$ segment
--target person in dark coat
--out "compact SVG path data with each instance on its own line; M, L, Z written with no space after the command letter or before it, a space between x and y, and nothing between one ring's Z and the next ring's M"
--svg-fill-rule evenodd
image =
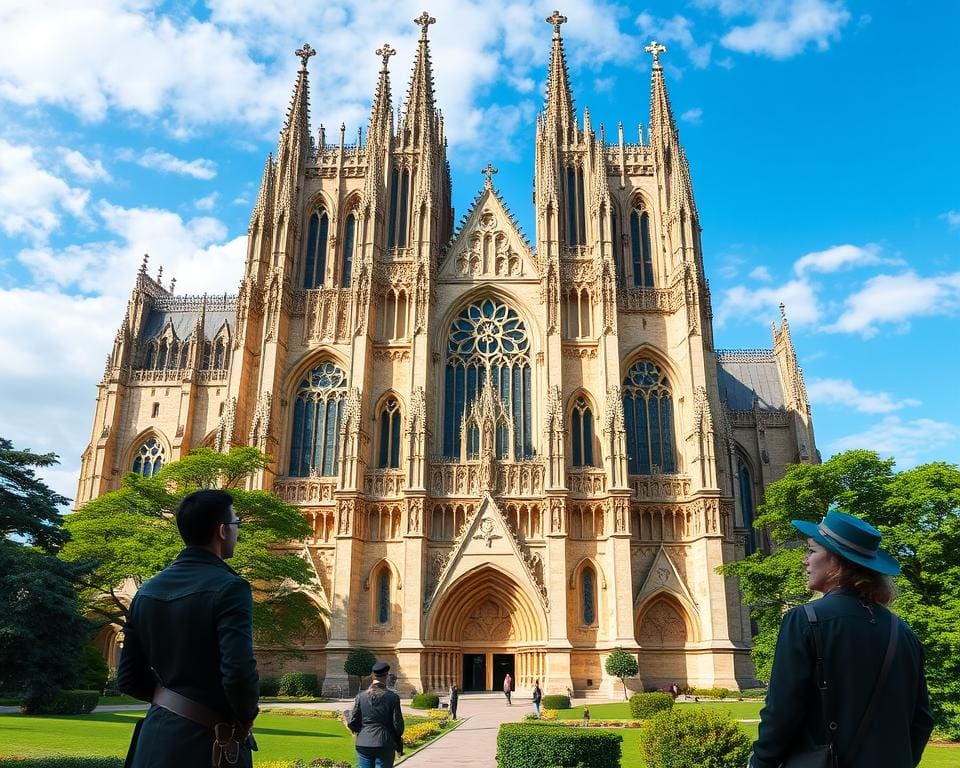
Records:
M348 726L357 736L355 745L359 768L393 768L396 753L403 754L402 738L404 727L399 696L386 686L390 665L380 660L372 668L373 680L369 688L357 695L348 719Z
M906 622L896 619L897 646L865 736L852 754L856 734L878 682L892 632L890 605L895 594L891 576L900 572L896 561L880 548L881 533L857 517L839 512L829 512L820 524L794 520L793 524L807 539L807 553L804 562L809 588L824 595L812 603L821 629L829 720L825 721L816 672L816 650L811 625L802 606L789 611L782 619L765 706L761 711L758 738L754 744L749 768L778 768L793 753L816 744L828 744L827 722L837 725L832 729L832 742L843 768L913 768L918 765L934 724L925 680L923 648Z
M248 733L258 712L259 680L253 650L252 621L252 596L250 584L223 562L234 554L240 521L233 512L231 495L221 490L201 490L184 497L176 511L177 526L186 546L173 563L141 586L131 604L117 676L119 690L153 704L138 724L126 763L133 768L179 768L216 765L210 757L220 758L220 765L251 766L255 743Z
M457 720L457 712L459 693L456 684L451 684L449 691L449 709L450 715L453 720Z

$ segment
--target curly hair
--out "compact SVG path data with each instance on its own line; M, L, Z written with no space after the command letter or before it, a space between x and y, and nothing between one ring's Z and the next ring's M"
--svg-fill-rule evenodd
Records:
M862 601L885 606L889 606L896 597L896 588L892 578L887 575L879 573L842 558L836 557L838 568L830 575L834 577L834 582L837 586L855 591Z

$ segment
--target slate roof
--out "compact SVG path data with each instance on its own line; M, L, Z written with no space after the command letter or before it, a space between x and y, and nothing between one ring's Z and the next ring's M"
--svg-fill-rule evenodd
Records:
M776 359L772 350L718 350L717 355L718 381L719 393L722 401L730 411L741 411L752 410L755 397L759 402L759 407L763 409L781 409L786 407L784 389Z
M143 327L143 340L159 336L168 323L172 323L173 329L178 339L183 340L190 336L193 332L200 314L204 310L204 321L203 330L205 339L213 339L226 321L231 334L236 316L236 297L224 295L210 298L194 296L172 297L155 301L149 312Z

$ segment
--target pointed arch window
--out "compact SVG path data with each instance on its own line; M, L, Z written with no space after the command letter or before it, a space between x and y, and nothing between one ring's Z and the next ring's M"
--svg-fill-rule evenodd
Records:
M157 354L158 349L156 340L153 340L148 343L144 363L144 369L149 370L153 370L156 368Z
M408 244L408 232L410 212L409 196L410 192L410 170L406 168L401 169L393 168L391 175L391 184L388 229L388 248L405 248Z
M329 217L326 211L321 208L314 211L310 218L305 259L304 279L303 286L306 290L322 286L325 281L329 227Z
M583 624L588 625L594 625L596 622L596 575L592 567L588 565L583 568L581 572L581 619Z
M349 288L351 283L351 275L354 256L356 232L356 214L350 213L347 217L344 228L344 234L342 258L341 287L345 288Z
M589 467L594 466L593 439L593 416L592 411L585 397L581 396L576 399L571 417L572 463L574 467Z
M378 464L379 468L400 468L401 414L398 401L394 398L390 398L384 405L381 411L379 422L379 441Z
M566 243L572 246L586 244L584 183L582 167L576 166L568 166L566 170L565 182L566 214Z
M135 455L132 467L133 472L148 478L153 476L161 469L165 462L165 458L163 446L156 437L151 437L142 444Z
M214 343L213 352L213 368L216 370L223 370L225 366L226 343L223 337L218 337Z
M638 205L632 209L630 217L630 232L632 283L634 287L654 287L653 264L650 231L650 218L648 212Z
M629 370L624 378L622 391L628 460L628 471L632 474L672 473L676 471L673 428L672 394L668 380L662 368L650 359L639 359Z
M333 363L324 363L310 370L300 383L295 397L289 475L302 477L314 474L322 476L334 476L337 470L338 448L343 399L346 393L346 374Z
M753 484L749 469L739 457L737 463L737 478L739 490L739 503L743 527L747 530L745 546L746 554L750 554L756 550L755 530L753 526L754 514Z
M384 564L380 570L377 579L377 622L382 625L389 623L390 617L390 610L391 576L390 569Z
M487 427L494 428L495 456L514 461L533 456L532 389L529 339L523 322L514 310L496 299L487 298L467 306L452 324L448 334L444 392L445 396L443 452L448 457L465 459L478 457L481 446L482 419L493 420ZM481 413L486 408L490 413Z

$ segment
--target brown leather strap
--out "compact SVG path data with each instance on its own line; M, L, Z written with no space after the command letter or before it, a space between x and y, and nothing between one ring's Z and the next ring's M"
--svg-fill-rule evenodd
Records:
M223 716L204 705L165 687L159 686L155 689L152 703L167 710L212 730L219 724L229 723L230 719Z

